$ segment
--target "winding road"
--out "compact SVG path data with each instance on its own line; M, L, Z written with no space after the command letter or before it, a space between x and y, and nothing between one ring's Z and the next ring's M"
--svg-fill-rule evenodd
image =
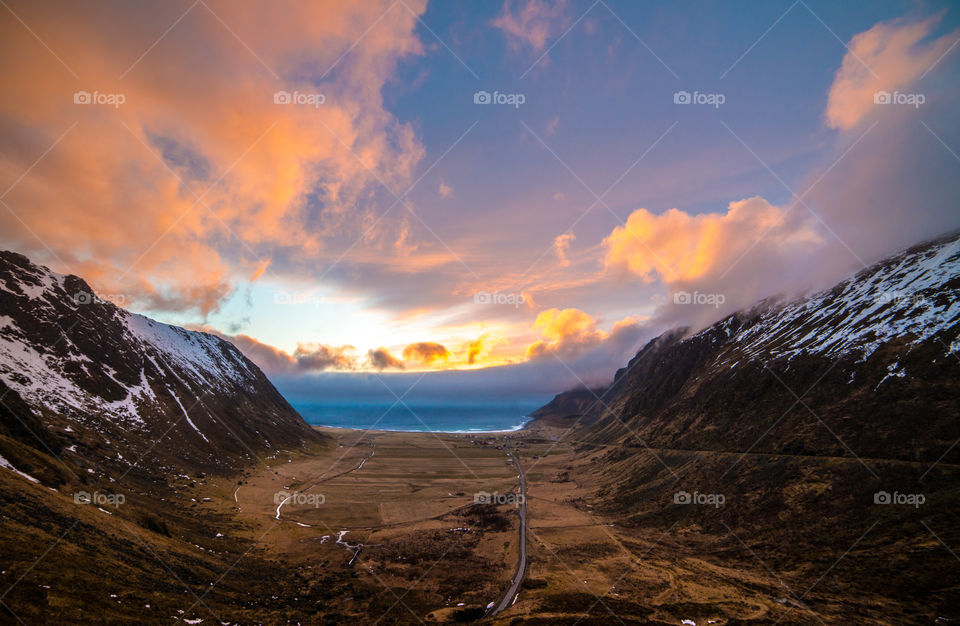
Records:
M519 512L520 520L520 546L518 566L510 587L498 603L487 612L486 617L493 617L513 604L519 592L519 589L525 574L527 560L526 537L527 522L526 517L526 490L525 475L518 459L512 452L507 452L513 460L519 473L521 499Z

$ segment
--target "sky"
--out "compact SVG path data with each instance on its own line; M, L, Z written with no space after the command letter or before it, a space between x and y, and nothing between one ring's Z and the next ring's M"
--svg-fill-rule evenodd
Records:
M83 276L101 297L160 320L214 332L234 342L289 394L406 389L417 383L441 396L453 388L491 396L548 394L582 384L603 384L648 340L675 326L697 329L765 297L796 295L823 287L903 247L960 228L960 102L960 7L951 2L911 1L620 2L615 0L383 1L247 3L207 0L156 3L3 1L0 18L0 243L58 271Z

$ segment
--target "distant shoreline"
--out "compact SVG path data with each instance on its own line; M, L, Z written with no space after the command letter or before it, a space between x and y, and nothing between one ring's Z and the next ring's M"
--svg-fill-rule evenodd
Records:
M331 430L360 431L379 433L394 433L427 434L433 433L449 435L472 435L495 434L520 432L526 429L538 419L527 416L524 416L525 422L521 424L508 429L486 430L412 430L339 426L320 424L307 424L312 428L316 429Z

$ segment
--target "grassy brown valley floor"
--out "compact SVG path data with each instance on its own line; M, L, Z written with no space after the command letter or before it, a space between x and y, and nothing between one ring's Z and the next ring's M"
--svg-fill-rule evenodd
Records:
M337 442L327 447L273 454L240 476L185 478L174 488L176 505L189 513L167 520L168 536L138 521L152 511L162 518L170 502L153 503L132 494L113 516L1 471L4 498L14 514L3 517L3 554L13 555L0 576L7 605L26 623L88 620L161 622L179 619L237 623L290 623L394 624L468 621L482 617L486 606L504 594L518 562L518 518L514 505L474 505L475 492L508 493L517 487L517 473L503 447L514 450L527 474L529 568L516 603L491 621L500 624L657 624L818 623L859 616L859 623L934 623L911 615L894 618L901 609L879 593L869 594L870 576L818 558L768 552L760 538L721 522L686 516L686 510L636 493L677 490L651 455L623 458L637 476L650 476L633 496L638 505L613 508L598 466L617 462L603 456L621 452L562 440L564 429L541 426L523 432L492 436L326 430ZM709 463L728 457L704 452L662 451L669 465L706 477ZM879 553L878 576L885 556L903 549L934 554L940 545L885 546L867 541ZM823 488L829 477L812 477L808 469L847 461L806 459L808 489ZM947 588L952 573L931 562L931 572ZM832 550L838 557L851 543L839 535ZM791 462L766 455L744 463ZM822 577L815 594L802 593ZM298 493L279 508L285 494Z

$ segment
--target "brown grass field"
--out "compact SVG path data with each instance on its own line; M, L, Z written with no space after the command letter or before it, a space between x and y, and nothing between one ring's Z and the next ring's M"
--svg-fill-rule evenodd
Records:
M380 432L325 429L335 440L328 446L294 452L279 450L238 475L177 477L163 498L127 487L128 502L112 512L73 503L68 484L55 491L0 471L0 493L7 513L0 519L0 549L6 558L0 580L8 594L1 600L25 623L166 623L180 619L230 623L407 624L430 623L557 624L811 624L844 622L854 615L860 624L930 624L956 606L955 566L932 537L920 544L902 539L909 518L882 506L873 525L847 503L858 497L856 460L801 458L788 455L749 455L723 483L731 500L722 508L673 505L672 493L689 483L672 479L670 473L705 482L731 465L731 455L679 450L634 451L565 440L563 428L539 425L521 432L477 435ZM474 504L475 492L509 493L520 487L508 450L518 457L527 477L528 564L515 604L493 617L484 617L487 607L506 593L519 561L519 517L516 505ZM944 516L923 518L933 528L950 533L953 490L946 490L936 509ZM767 509L771 483L781 483L785 506ZM891 479L913 469L901 463L876 467ZM953 486L957 467L943 467L932 480ZM838 500L834 510L817 511L825 496ZM945 589L932 596L914 589ZM855 544L864 527L873 533Z
M336 448L310 455L280 456L243 478L234 508L254 539L268 546L268 551L303 572L317 567L355 581L350 596L333 600L335 619L351 623L404 623L462 621L477 616L506 590L517 561L518 520L512 505L498 506L496 519L481 521L474 513L473 494L479 491L506 493L517 485L516 474L500 445L507 444L518 454L528 475L529 569L517 602L494 619L495 623L647 623L680 624L684 618L700 623L773 622L782 617L788 623L818 623L810 614L792 603L776 577L758 564L747 568L702 559L695 546L709 542L695 533L683 535L625 525L592 509L597 487L589 456L575 456L561 429L540 428L499 436L326 430L338 437ZM323 503L285 504L278 522L274 495L283 488L323 497ZM343 530L345 545L335 542ZM220 493L219 498L232 500L232 494Z

